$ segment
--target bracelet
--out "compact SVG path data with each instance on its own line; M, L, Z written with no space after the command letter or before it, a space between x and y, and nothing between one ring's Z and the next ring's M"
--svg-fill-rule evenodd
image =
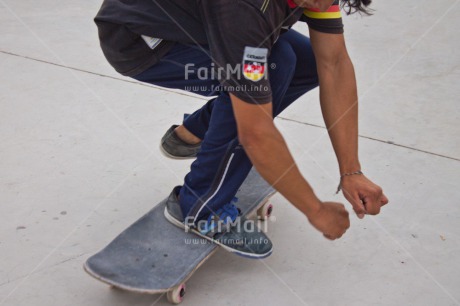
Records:
M358 175L363 175L363 172L361 170L357 170L359 171L349 173L345 173L340 176L340 180L339 184L337 188L336 194L338 194L342 188L341 183L342 179L347 176Z

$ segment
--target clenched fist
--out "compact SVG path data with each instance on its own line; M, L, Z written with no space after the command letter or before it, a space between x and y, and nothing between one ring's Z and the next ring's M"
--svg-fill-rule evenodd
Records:
M355 212L359 218L363 218L365 214L374 215L379 214L381 207L388 203L388 198L384 194L381 187L375 184L363 175L354 175L352 176L343 177L341 183L343 193L345 197L352 205Z
M323 233L324 237L333 240L340 238L346 231L350 226L349 215L343 204L334 202L324 202L320 204L320 209L308 216L310 223L318 230Z

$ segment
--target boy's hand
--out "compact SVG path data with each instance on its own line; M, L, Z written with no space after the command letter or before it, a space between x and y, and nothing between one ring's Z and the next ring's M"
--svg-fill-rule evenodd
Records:
M323 233L324 237L333 240L340 238L346 231L350 226L349 215L343 204L334 202L323 202L320 207L321 208L310 216L308 218L311 224L318 230Z
M355 212L360 219L364 218L364 214L377 215L380 211L381 207L388 203L388 198L384 195L381 187L375 184L363 175L343 176L341 183L343 193L345 197L352 205Z

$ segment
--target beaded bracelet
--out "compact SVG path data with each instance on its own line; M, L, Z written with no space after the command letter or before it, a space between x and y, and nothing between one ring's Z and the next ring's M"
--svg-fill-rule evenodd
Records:
M337 189L336 194L338 194L342 188L341 183L342 179L346 176L359 175L363 175L363 173L360 169L359 171L349 173L345 173L340 176L340 181Z

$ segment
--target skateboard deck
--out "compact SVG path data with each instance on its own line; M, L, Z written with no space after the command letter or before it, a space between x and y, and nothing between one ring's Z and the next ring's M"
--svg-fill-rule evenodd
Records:
M103 249L88 259L84 265L84 270L95 278L114 287L134 292L154 294L168 292L168 301L175 303L180 302L185 292L185 283L192 275L217 249L217 245L192 233L187 233L182 229L172 224L164 218L165 199L120 234ZM267 200L276 192L257 172L254 167L236 194L238 200L236 204L243 215L249 216L256 212L263 218L268 218L271 213L272 206Z

